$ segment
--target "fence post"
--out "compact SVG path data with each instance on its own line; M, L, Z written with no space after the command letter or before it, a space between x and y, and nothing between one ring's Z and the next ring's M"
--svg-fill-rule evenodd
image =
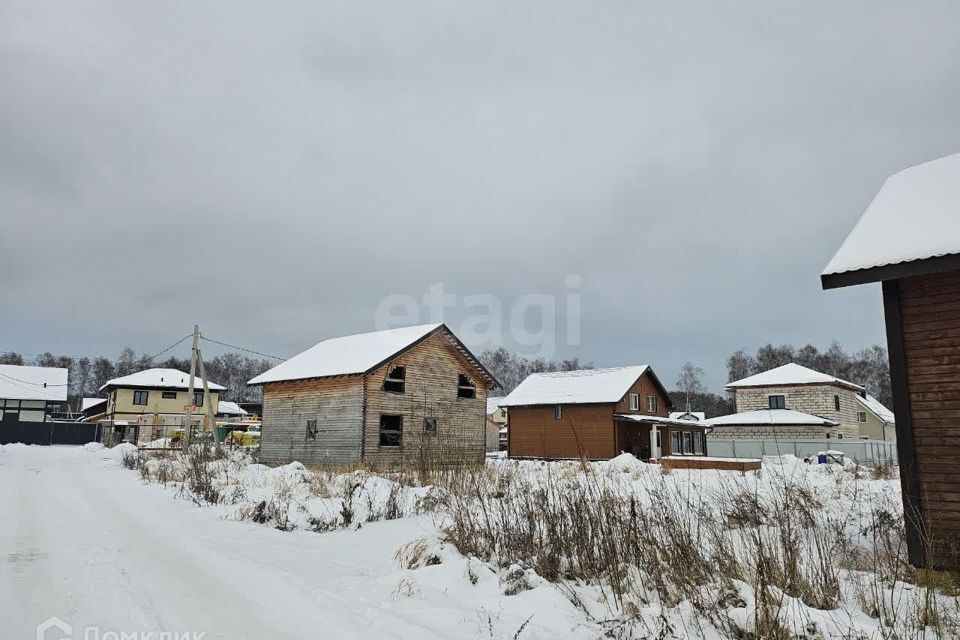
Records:
M766 455L765 448L765 441L762 439L760 439L761 457L761 458L765 456Z
M732 437L731 441L732 455L733 459L738 457L736 451L736 439Z

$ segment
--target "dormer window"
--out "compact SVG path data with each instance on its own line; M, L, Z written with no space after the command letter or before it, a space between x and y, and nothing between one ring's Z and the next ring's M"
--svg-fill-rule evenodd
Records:
M458 379L458 398L476 398L476 390L475 386L465 374L459 374Z
M397 393L401 394L405 392L405 367L398 365L390 369L383 386L384 390L388 392Z

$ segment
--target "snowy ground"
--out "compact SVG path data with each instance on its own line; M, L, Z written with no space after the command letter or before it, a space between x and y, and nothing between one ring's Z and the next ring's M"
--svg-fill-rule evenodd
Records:
M475 586L467 578L467 560L449 550L440 564L412 571L399 568L393 556L401 544L421 538L434 540L436 531L430 515L366 524L361 528L319 534L302 531L285 532L256 524L222 519L217 508L198 508L193 502L177 497L172 489L142 483L137 473L121 468L111 456L72 447L33 447L11 445L0 448L0 548L6 556L0 566L0 616L3 638L34 638L36 625L54 615L72 625L76 639L84 636L78 629L96 627L103 632L206 632L206 638L425 638L482 637L509 637L536 611L522 638L596 637L558 591L537 588L509 598L502 595L498 578L482 571Z
M0 565L0 617L4 638L34 637L35 626L54 615L71 625L76 639L93 627L100 633L205 633L205 638L510 638L731 637L676 589L680 601L667 602L645 575L646 585L614 606L604 582L581 578L552 582L539 577L533 567L551 565L542 558L466 557L442 540L453 508L484 511L553 490L565 500L582 486L624 497L630 509L660 509L679 500L681 515L694 503L704 514L679 525L704 530L717 506L734 496L752 496L774 504L778 486L804 487L799 495L800 521L809 510L851 544L827 564L840 580L840 592L830 610L821 611L797 598L783 597L775 604L793 638L894 638L913 628L922 591L895 578L885 581L855 566L876 563L877 532L867 533L881 511L896 525L899 515L899 481L875 478L867 471L835 466L809 467L792 458L766 459L764 475L709 471L675 471L670 475L627 456L583 470L577 463L540 463L490 459L484 475L483 502L466 495L448 501L446 513L435 504L449 490L365 473L313 474L296 463L273 469L252 463L238 454L211 463L218 505L210 505L182 483L187 467L177 460L148 460L144 472L128 469L134 447L0 447L0 547L7 557ZM722 601L714 613L750 633L757 619L756 593L750 584L736 579L704 587L703 598ZM722 512L721 542L748 547L758 531L772 531L774 542L779 529L749 522L732 526ZM937 596L936 621L942 627L956 611L956 601ZM881 600L878 612L849 586L860 578ZM673 540L664 540L655 557L669 554ZM909 637L948 637L929 630ZM523 512L511 506L500 515Z

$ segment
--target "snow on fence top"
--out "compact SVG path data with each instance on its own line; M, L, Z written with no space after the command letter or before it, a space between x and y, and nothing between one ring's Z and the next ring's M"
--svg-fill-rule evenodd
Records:
M773 410L759 410L733 414L707 419L705 424L712 427L721 426L762 425L811 425L836 426L840 423L825 418L789 409L775 409Z
M443 325L439 324L429 324L334 338L324 341L250 380L248 384L255 385L274 382L345 375L363 374L387 360L397 353L422 339Z
M860 404L871 411L881 419L890 423L895 423L895 417L893 413L877 399L867 393L866 397L857 396L857 399Z
M64 368L6 365L0 365L0 399L67 401L68 370Z
M955 254L960 254L960 154L955 154L906 169L889 177L850 234L824 270L824 276Z
M646 365L625 367L557 372L539 373L530 375L511 393L501 402L500 406L519 406L553 404L600 403L614 403L622 399L634 382L650 368Z
M116 387L125 388L129 387L185 389L189 389L189 374L174 369L162 368L153 368L110 380L100 388L101 391L109 387ZM211 391L223 391L225 387L208 381L208 385ZM198 375L195 380L195 390L202 390L202 383Z
M760 387L790 385L828 384L836 384L860 391L864 390L862 386L802 366L795 363L791 363L727 384L725 389L733 389L747 387Z

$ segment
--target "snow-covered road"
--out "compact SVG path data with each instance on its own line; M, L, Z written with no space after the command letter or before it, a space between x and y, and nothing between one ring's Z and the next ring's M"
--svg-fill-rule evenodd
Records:
M0 449L0 626L0 638L34 638L37 624L54 615L73 626L73 637L82 639L85 628L96 627L99 633L206 632L206 638L435 638L476 636L485 611L496 612L492 622L506 635L534 611L555 610L555 620L535 620L523 637L553 634L578 635L567 603L553 590L537 589L504 610L493 576L473 587L463 576L463 567L449 563L406 573L409 584L398 590L398 581L406 577L392 560L399 545L421 536L432 537L436 532L428 517L368 524L361 530L329 533L281 532L263 526L219 519L215 509L201 508L161 487L142 484L136 473L120 469L101 455L73 447L29 447L14 445Z

